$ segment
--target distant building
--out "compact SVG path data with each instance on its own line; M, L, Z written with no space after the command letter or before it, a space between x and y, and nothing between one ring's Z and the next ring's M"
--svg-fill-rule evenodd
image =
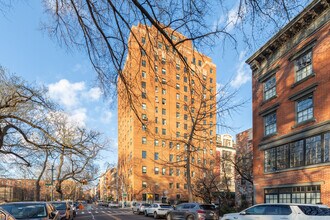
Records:
M177 48L183 54L185 62L178 55L176 50L160 35L154 26L137 25L132 27L129 42L129 49L128 54L123 72L125 76L125 84L121 78L118 83L118 170L119 200L134 201L188 201L186 178L187 172L184 166L187 156L187 142L189 138L189 131L196 120L200 121L193 136L195 149L188 149L191 153L189 160L199 166L191 166L190 177L194 177L200 175L196 167L210 166L214 162L215 144L215 135L216 114L210 112L215 111L216 75L216 67L210 58L200 53L193 48L192 42L186 41ZM163 30L176 42L186 37L169 28ZM127 93L127 85L136 96ZM185 61L190 65L186 67Z
M255 203L275 203L279 202L292 203L322 203L330 206L330 92L330 4L329 0L314 0L308 6L246 61L251 66L253 79L253 142L254 160L253 169L255 196Z
M219 168L220 178L220 186L221 190L226 191L235 192L235 170L234 165L236 150L234 141L231 135L227 134L223 134L221 135L217 135L216 140L217 145L216 149L219 160L219 165L218 163Z
M235 161L236 165L235 178L235 199L236 207L246 208L253 204L253 184L249 181L253 181L253 147L252 143L253 139L252 132L252 128L236 134L236 154Z

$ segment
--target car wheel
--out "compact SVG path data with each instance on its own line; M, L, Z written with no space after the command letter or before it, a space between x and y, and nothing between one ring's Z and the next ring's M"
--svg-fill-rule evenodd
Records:
M172 220L171 214L167 214L166 216L166 220Z
M154 219L157 219L158 217L158 216L157 212L154 212Z
M190 216L187 216L186 220L194 220L194 217L192 215L188 215Z

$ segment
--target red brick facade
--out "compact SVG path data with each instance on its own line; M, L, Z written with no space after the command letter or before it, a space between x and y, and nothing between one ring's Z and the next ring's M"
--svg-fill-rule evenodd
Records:
M322 203L330 206L330 162L329 158L330 116L330 33L330 14L329 1L313 1L309 6L278 33L251 57L247 61L253 72L253 123L254 175L255 203L270 202L293 202Z

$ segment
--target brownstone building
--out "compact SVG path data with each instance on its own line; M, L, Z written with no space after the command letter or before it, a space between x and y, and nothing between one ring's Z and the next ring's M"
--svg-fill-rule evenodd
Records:
M330 206L330 94L330 21L330 0L314 0L306 8L247 60L253 72L253 119L254 177L255 199L256 203L266 202L271 203L281 202L304 203L322 203Z
M135 201L143 200L164 201L187 200L187 186L186 181L187 173L186 166L188 160L192 180L199 175L206 175L206 171L200 172L196 167L214 166L215 148L215 132L216 116L215 112L216 74L216 67L212 62L210 58L194 50L191 41L185 41L178 46L176 50L161 36L154 26L147 26L141 25L132 27L129 42L129 49L124 70L125 84L122 78L118 81L118 170L119 200ZM165 33L176 43L186 38L182 35L166 27ZM179 57L178 50L183 56Z
M238 170L236 170L235 175L235 203L237 207L243 208L247 208L253 204L253 163L253 147L252 143L253 139L252 132L252 128L249 129L236 134L236 155L235 162Z

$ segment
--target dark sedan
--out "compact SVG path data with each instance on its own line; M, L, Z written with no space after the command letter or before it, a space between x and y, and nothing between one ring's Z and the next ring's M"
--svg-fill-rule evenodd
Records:
M12 202L10 203L0 204L0 208L2 208L8 212L18 220L18 219L23 220L31 220L29 219L38 220L47 220L51 219L56 220L60 220L58 211L49 203L45 202Z
M191 203L183 203L177 206L176 206L174 210L169 211L166 215L166 219L169 220L182 220L180 219L189 220L201 220L199 219L208 220L218 220L219 218L217 214L217 212L214 205L209 204Z

